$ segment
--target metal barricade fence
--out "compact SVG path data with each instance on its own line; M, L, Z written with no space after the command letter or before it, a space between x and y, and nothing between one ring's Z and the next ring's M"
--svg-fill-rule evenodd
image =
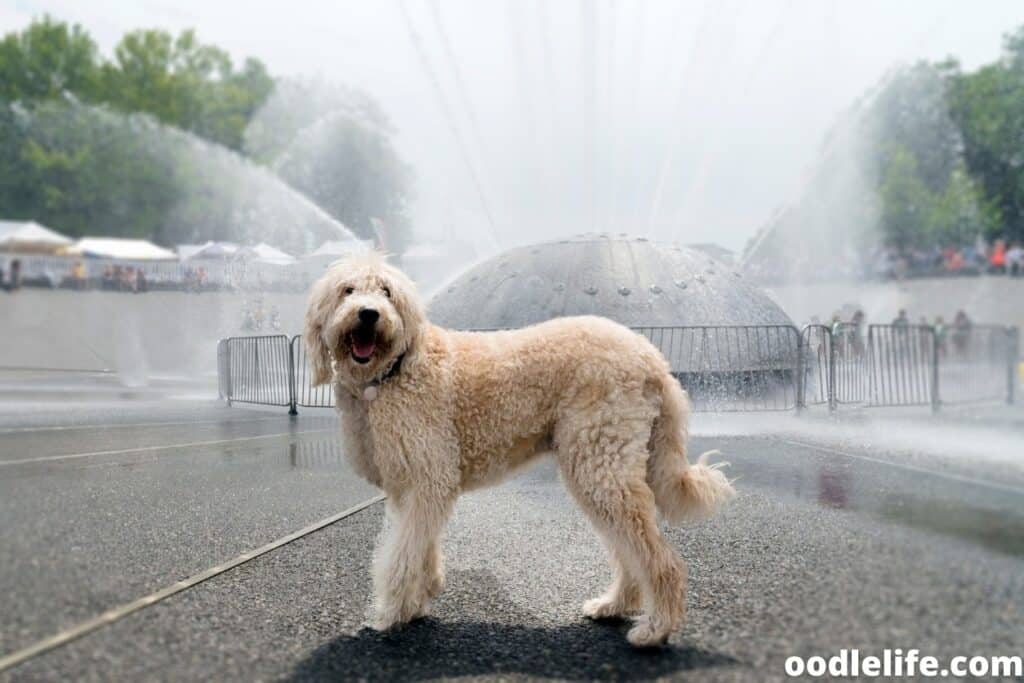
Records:
M993 325L947 326L936 332L939 361L939 383L942 403L967 403L1007 399L1013 383L1006 384L1007 368L1016 355L1015 331Z
M850 323L839 323L829 328L832 346L831 362L832 409L836 408L840 405L864 405L868 403L869 393L869 362L868 343L864 326Z
M805 326L801 332L800 346L801 360L799 407L803 408L809 405L827 405L834 409L835 372L833 335L827 326L814 324Z
M766 411L790 410L798 405L801 334L795 327L787 325L752 325L742 326L638 327L631 328L649 339L666 357L674 374L689 394L694 410L699 412Z
M241 402L294 408L293 359L288 337L284 335L233 337L226 339L226 367L228 375L225 384L228 402Z
M932 406L979 401L1014 400L1020 336L1015 328L979 325L943 330L925 326L897 325L870 325L865 335L862 326L843 324L834 326L810 325L800 330L788 325L663 327L649 326L632 328L652 342L668 360L674 375L689 393L695 412L780 411L827 404L831 411L841 405L884 406ZM218 383L222 399L287 407L293 415L299 407L333 407L334 399L330 385L312 386L312 375L301 336L274 336L224 338L218 345Z
M294 395L297 406L308 407L333 407L334 403L333 391L330 385L326 384L316 387L312 387L312 372L307 361L307 351L300 335L294 335L290 342L291 353L294 360Z
M936 409L939 404L936 353L936 340L934 329L926 326L898 325L870 325L868 329L868 406L931 406Z
M1007 380L1006 402L1011 405L1015 402L1018 379L1018 367L1021 358L1020 341L1020 332L1018 328L1014 327L1007 330L1010 337L1008 345L1008 360L1006 382Z
M230 384L229 386L230 375L228 363L228 339L222 339L218 341L217 350L218 395L221 400L228 400L230 395Z

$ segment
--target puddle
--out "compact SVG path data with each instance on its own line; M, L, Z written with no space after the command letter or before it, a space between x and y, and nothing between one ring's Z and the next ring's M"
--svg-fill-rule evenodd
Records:
M952 537L1008 555L1024 556L1024 493L1016 493L919 474L872 468L828 461L798 465L791 462L744 461L736 464L733 474L740 475L739 486L750 486L778 491L806 502L832 509L864 513L881 520Z
M319 441L306 441L298 443L290 443L286 449L286 458L291 469L300 470L336 470L344 465L344 456L337 440L321 440Z

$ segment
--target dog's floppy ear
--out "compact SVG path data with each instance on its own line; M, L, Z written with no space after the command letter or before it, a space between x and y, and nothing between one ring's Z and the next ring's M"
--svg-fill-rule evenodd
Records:
M406 347L405 353L414 353L426 320L424 310L415 285L405 274L394 268L388 268L386 272L388 278L392 284L390 297L394 306L401 317L405 326Z
M323 339L323 328L331 311L331 294L332 290L329 276L325 276L315 283L311 291L305 319L303 339L312 373L312 386L319 386L329 381L332 376L332 356L331 351Z

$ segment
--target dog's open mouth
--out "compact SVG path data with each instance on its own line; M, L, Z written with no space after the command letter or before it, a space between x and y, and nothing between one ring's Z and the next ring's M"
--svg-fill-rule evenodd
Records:
M372 326L360 326L351 333L349 339L352 357L357 363L364 364L369 362L372 358L378 346L377 342L376 331Z

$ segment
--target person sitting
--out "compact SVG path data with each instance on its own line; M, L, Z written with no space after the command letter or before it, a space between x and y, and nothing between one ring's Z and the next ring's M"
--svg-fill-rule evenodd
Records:
M964 355L968 349L971 333L972 323L965 311L961 309L957 311L952 324L953 328L952 339L954 347L958 355Z
M1007 251L1006 258L1006 265L1009 275L1016 277L1024 274L1024 249L1018 241Z
M107 265L104 269L102 277L102 288L105 290L115 289L117 284L114 267L111 265Z
M21 288L21 263L19 259L15 259L10 262L9 280L6 289L10 292L14 292Z
M136 284L134 267L130 266L127 266L122 269L120 287L121 291L132 291L134 292Z
M80 290L85 289L87 278L86 271L83 262L79 260L74 263L71 270L71 285L73 289Z
M850 322L850 340L853 346L854 353L859 356L862 356L866 350L864 338L864 332L866 316L862 309L857 309L853 315Z
M946 328L943 317L940 315L936 317L934 325L934 331L937 349L940 355L945 355L946 351Z
M995 273L1006 273L1006 244L1004 240L999 239L995 241L989 256L990 272Z
M966 264L964 255L961 250L953 250L953 251L948 264L948 270L954 274L960 274L964 269Z

